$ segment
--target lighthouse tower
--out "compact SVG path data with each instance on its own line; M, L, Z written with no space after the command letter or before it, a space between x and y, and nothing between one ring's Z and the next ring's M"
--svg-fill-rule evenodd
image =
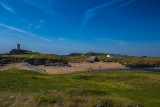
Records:
M20 50L20 44L17 44L17 50Z

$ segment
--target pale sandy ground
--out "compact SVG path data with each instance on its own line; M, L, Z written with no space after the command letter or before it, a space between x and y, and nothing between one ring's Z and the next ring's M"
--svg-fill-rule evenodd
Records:
M160 70L160 67L156 67L152 68L155 69Z
M58 67L46 66L40 65L42 66L35 66L41 69L46 70L47 73L52 74L66 74L75 72L79 72L88 71L92 69L93 70L99 70L114 69L112 70L116 69L114 70L119 69L127 69L126 67L118 63L109 63L98 62L94 63L71 63L69 64L73 67Z
M9 70L7 69L16 68L23 70L30 70L37 71L37 67L38 69L38 71L45 70L47 73L52 74L67 74L77 72L82 72L92 70L112 70L127 69L126 67L118 63L107 63L101 62L98 62L94 63L71 63L69 64L73 67L61 67L45 66L42 65L33 67L31 66L33 65L29 66L23 63L13 64L12 64L5 66L0 66L0 71ZM154 68L151 69L156 69L160 70L160 67L156 67Z
M12 68L17 68L21 70L29 70L37 72L46 73L43 69L40 69L36 67L25 62L22 63L12 64L5 66L0 66L0 71L8 70Z
M0 71L2 71L10 69L14 67L16 65L14 64L9 64L11 65L4 66L0 66Z

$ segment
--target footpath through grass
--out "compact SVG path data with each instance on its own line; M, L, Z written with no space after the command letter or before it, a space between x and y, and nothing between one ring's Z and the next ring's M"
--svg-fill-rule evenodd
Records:
M93 107L101 104L97 101L102 101L106 107L136 107L137 105L140 107L156 107L160 106L160 73L151 72L137 71L115 71L93 72L86 72L69 74L61 75L56 75L42 74L30 71L26 71L13 69L6 71L0 71L0 107L10 106L13 107L19 107L23 106L30 107L30 106L37 107L50 107L54 106L59 107Z

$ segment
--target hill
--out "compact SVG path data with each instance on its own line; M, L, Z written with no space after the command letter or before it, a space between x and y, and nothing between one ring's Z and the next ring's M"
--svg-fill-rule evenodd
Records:
M63 56L58 55L54 54L42 54L35 52L30 51L22 50L13 49L9 54L6 54L0 55L0 64L2 65L15 63L26 62L33 65L40 65L55 64L67 64L67 59Z
M12 55L21 54L39 54L41 53L35 52L34 52L26 50L13 49L8 53Z

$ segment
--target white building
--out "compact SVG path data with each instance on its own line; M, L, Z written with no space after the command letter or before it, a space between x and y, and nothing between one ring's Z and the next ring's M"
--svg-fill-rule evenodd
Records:
M110 54L109 54L105 57L112 58Z
M116 54L107 54L106 57L109 58L125 58L125 56L124 55Z

